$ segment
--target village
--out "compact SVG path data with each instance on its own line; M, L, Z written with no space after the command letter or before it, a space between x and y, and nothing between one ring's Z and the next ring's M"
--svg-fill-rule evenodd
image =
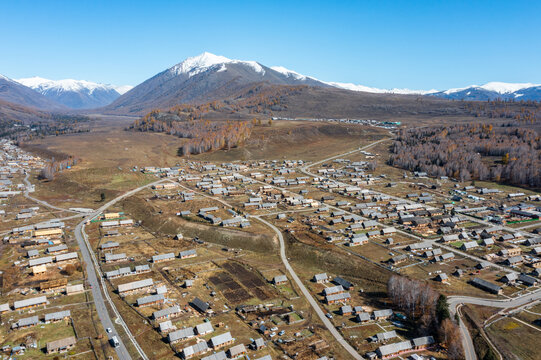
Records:
M445 347L438 343L436 333L419 336L407 326L407 315L388 299L375 300L372 294L386 290L384 278L396 274L427 283L445 296L473 296L491 299L511 299L534 293L541 285L541 197L536 193L481 184L465 184L446 177L435 179L420 173L388 171L372 147L379 142L322 161L286 160L239 161L224 163L184 160L175 167L136 167L128 170L148 175L149 183L136 190L142 207L124 199L93 209L85 207L60 208L32 197L36 185L29 182L29 175L43 166L43 160L25 152L6 140L1 143L0 173L2 208L2 290L0 300L2 354L6 358L45 358L56 353L84 354L90 358L115 358L119 346L136 357L218 360L242 358L264 360L283 358L300 359L362 358L447 359ZM295 242L299 251L323 251L334 260L309 262L294 255ZM114 319L112 327L98 326L105 310ZM95 295L103 291L106 307L99 309ZM365 265L364 272L347 268L346 262ZM90 280L87 268L96 273L97 283ZM162 229L165 225L176 230L173 234Z

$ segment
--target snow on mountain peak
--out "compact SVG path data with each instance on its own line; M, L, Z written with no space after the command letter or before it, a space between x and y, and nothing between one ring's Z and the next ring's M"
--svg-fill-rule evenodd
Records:
M486 84L479 87L486 90L501 93L499 94L511 93L527 88L533 87L535 86L539 86L539 84L527 83L514 83L494 82L490 82Z
M401 89L397 88L389 89L382 89L349 83L327 82L328 85L335 87L353 91L367 92L371 93L390 94L415 95L414 94L420 95L424 95L434 93L438 91L433 89L431 90L413 90L405 88Z
M45 79L40 77L33 77L20 79L16 81L42 93L50 91L63 92L69 92L67 91L91 94L97 89L106 91L115 90L116 86L91 82L84 80L76 80L72 79L54 80Z
M280 73L286 76L287 77L291 77L297 80L305 80L307 77L294 71L293 71L281 66L272 66L271 69Z
M471 85L466 87L460 88L455 88L444 91L445 94L451 94L465 90L470 89L483 89L483 90L495 92L499 94L509 94L524 89L537 86L541 86L539 84L527 83L516 83L494 82L490 82L480 86L478 85Z
M133 88L133 86L129 85L124 85L122 86L113 86L116 91L121 95L125 94L127 92Z
M263 75L266 73L260 64L254 61L248 61L234 60L207 52L205 52L197 56L187 58L182 62L170 68L169 70L176 75L186 74L190 77L205 71L217 65L222 65L218 71L225 71L227 67L223 64L243 64L251 67L255 71Z

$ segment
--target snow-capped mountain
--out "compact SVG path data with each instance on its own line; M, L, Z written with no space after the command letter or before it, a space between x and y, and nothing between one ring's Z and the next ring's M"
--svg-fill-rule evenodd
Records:
M396 94L411 95L415 94L420 95L425 95L437 92L437 90L413 90L405 88L382 89L378 88L370 87L362 85L358 85L351 83L328 82L326 83L335 87L353 91L367 92L371 93L388 94Z
M481 86L477 85L472 85L467 87L450 89L430 94L430 95L443 98L459 100L483 101L499 99L508 100L541 100L541 84L523 83L490 82Z
M227 98L243 90L249 85L258 83L276 85L306 85L324 87L330 87L330 85L313 78L303 76L281 68L277 70L263 65L254 61L235 60L206 52L200 55L188 58L138 85L106 107L106 111L110 110L115 112L142 113L150 109L158 107L164 108L183 103L198 103Z
M230 59L226 57L205 52L197 56L191 57L161 72L140 84L117 99L111 104L105 107L105 111L128 113L143 113L153 108L165 108L183 103L200 103L237 96L239 92L247 89L249 85L259 84L274 85L306 85L315 87L334 88L378 94L423 95L450 99L483 100L499 98L541 99L541 89L536 84L523 84L489 83L482 86L471 86L466 88L443 91L435 90L415 90L399 88L385 89L350 83L332 82L324 81L311 76L304 75L281 66L268 67L256 61L247 61Z
M26 86L3 75L0 75L0 99L11 103L44 110L61 110L66 108L64 106L50 99Z
M384 93L393 94L420 94L422 95L437 92L437 90L421 90L399 89L396 88L392 89L383 89L350 83L330 82L323 81L318 79L314 77L307 76L281 66L274 66L270 68L281 73L287 76L298 80L311 79L315 81L321 82L333 87L354 91L386 94Z
M133 88L133 86L132 85L128 85L116 86L113 85L114 89L121 95L125 94L127 92Z
M38 92L48 98L73 109L85 109L101 107L110 104L122 94L118 90L126 92L130 87L118 87L111 85L102 84L81 80L66 79L62 80L51 80L38 77L18 79L18 82Z
M415 90L404 88L383 89L350 83L332 82L328 82L304 75L298 73L280 66L273 66L272 69L292 78L299 79L310 79L321 82L334 87L354 91L382 94L422 95L436 96L442 98L466 100L478 100L482 101L498 99L537 100L541 100L541 85L530 83L518 83L490 82L482 86L474 85L462 88L458 88L441 91L435 89L427 90Z
M226 71L226 64L239 64L250 67L257 73L264 75L265 71L261 65L254 61L248 61L232 60L222 56L216 55L206 52L205 52L198 56L188 58L182 62L170 68L169 71L177 75L186 74L190 77L206 71L215 66L219 66L217 72Z

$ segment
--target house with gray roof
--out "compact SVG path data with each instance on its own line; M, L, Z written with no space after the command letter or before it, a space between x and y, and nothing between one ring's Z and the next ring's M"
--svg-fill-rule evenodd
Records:
M167 253L165 254L161 254L152 256L152 261L153 263L157 263L167 261L172 260L175 258L175 254L173 253Z
M48 304L47 298L44 296L39 296L41 297L37 297L23 300L15 301L14 304L14 310L21 310L34 307L37 306L44 305Z
M174 317L180 315L181 311L180 307L177 305L164 309L153 312L153 316L152 314L153 319L158 320L166 319Z
M39 319L37 315L35 316L20 319L16 322L12 324L11 328L14 329L20 329L34 326L38 324L39 323Z
M408 341L404 341L392 344L384 345L380 347L376 350L377 355L381 358L387 358L389 357L398 355L404 352L411 351L412 347L411 341L407 340Z
M195 356L197 356L205 353L209 351L210 350L208 346L206 341L202 341L193 345L186 347L182 350L182 355L184 359L189 359Z
M154 283L153 284L153 279L149 278L151 279L146 279L132 282L118 285L118 290L119 294L123 295L134 292L149 289Z
M70 310L64 310L66 311L62 311L46 314L45 313L44 321L45 323L56 322L67 319L71 318L71 314Z
M273 278L273 282L275 285L279 285L282 284L287 283L288 279L287 279L286 275L278 275Z
M169 343L173 344L179 341L191 338L195 336L195 334L192 327L188 327L182 329L171 332L168 334L167 339Z
M227 356L224 350L219 352L215 353L202 358L200 359L203 360L223 360L227 359Z
M210 321L207 321L195 326L196 331L198 335L205 335L210 333L214 331L214 329Z
M497 285L483 279L475 277L471 282L471 284L485 291L490 292L496 294L501 294L503 291L501 287Z
M344 292L344 288L340 285L338 285L336 286L328 287L323 290L323 294L326 296L333 294Z
M345 292L346 293L339 293L326 296L325 301L326 299L327 304L341 303L345 303L351 301L351 297L349 293Z
M313 280L314 282L319 283L325 283L329 281L328 277L326 273L320 273L322 274L318 274L314 275Z
M390 309L384 309L382 310L377 310L373 312L373 316L375 320L379 320L386 319L390 318L393 314L393 311Z
M371 336L371 341L376 343L385 342L398 336L395 330L391 330L393 331L390 331L378 333L372 337Z
M466 251L473 249L478 247L480 245L475 241L470 241L468 242L464 242L460 248L461 250Z
M138 307L142 307L149 306L157 304L161 304L165 302L165 298L163 294L158 294L156 295L152 295L140 298L139 297L136 301Z
M212 337L209 342L212 348L217 349L231 344L234 342L234 338L232 338L231 334L232 333L229 332L222 334Z
M196 257L197 255L197 253L195 249L191 249L189 250L181 251L179 254L179 258L183 259L187 258Z
M356 317L356 321L359 322L368 322L372 320L370 313L366 312L359 312L361 313L357 313Z

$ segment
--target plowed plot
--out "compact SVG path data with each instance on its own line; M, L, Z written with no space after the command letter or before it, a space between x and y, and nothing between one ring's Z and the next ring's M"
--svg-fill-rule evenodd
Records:
M266 300L272 298L273 296L272 292L268 288L265 282L259 277L255 274L249 271L241 265L237 263L231 262L227 262L222 265L222 267L231 273L238 281L252 292L256 296L261 300Z
M228 273L223 272L212 276L209 278L210 282L215 285L228 301L234 304L238 304L250 299L252 297L246 290L242 288L240 284L235 281Z

